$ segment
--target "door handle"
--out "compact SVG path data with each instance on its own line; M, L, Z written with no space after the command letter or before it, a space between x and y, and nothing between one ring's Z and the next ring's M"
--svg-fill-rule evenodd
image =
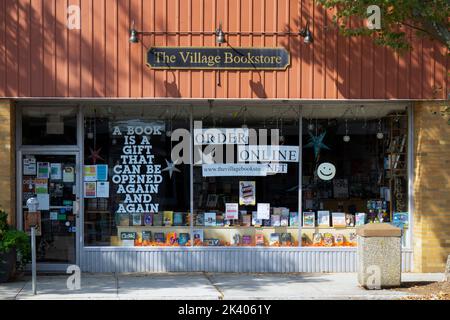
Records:
M77 218L79 217L80 209L80 200L78 199L75 201L73 201L73 213Z

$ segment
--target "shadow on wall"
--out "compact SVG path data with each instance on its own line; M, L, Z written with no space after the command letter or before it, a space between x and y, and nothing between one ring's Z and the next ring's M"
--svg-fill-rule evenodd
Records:
M421 238L421 241L414 243L415 254L419 254L415 259L422 267L422 272L444 272L447 257L450 253L449 233L450 223L447 215L450 209L449 195L450 191L450 172L449 168L450 160L450 126L445 118L440 115L441 104L435 103L430 104L420 103L415 106L416 141L415 146L416 164L414 185L415 199L415 231L415 236Z
M265 22L258 18L262 9L257 6L252 11L255 31L269 31L281 29L295 33L290 36L229 36L230 46L246 43L256 46L282 46L290 52L292 64L288 71L257 71L223 72L227 87L218 88L214 81L217 71L179 71L170 72L150 70L145 64L146 48L154 44L174 46L189 43L197 43L200 38L206 46L214 45L214 35L197 38L191 35L183 36L152 35L144 37L139 45L128 43L130 23L134 19L138 30L165 30L179 26L185 29L189 23L196 26L198 21L187 21L195 18L182 10L187 5L183 2L159 1L154 6L156 18L148 17L153 10L147 1L116 0L111 2L87 0L81 2L81 30L68 30L65 23L66 1L50 0L43 1L3 0L0 4L0 11L5 5L6 67L0 63L0 74L7 73L5 89L7 96L136 97L177 97L235 95L239 97L276 98L298 97L335 99L340 98L446 98L445 75L447 62L446 51L431 41L418 39L414 40L414 50L401 56L389 49L375 46L369 38L344 38L331 24L331 13L307 0L291 0L282 5L298 8L300 17L289 17L288 10L275 10L276 16L265 14ZM233 20L223 15L237 14L231 1L219 0L216 7L194 15L205 18L201 28L206 30L216 21ZM314 39L313 44L303 44L303 38L295 34L309 22ZM236 1L242 7L238 11L242 23L241 28L246 30L249 18L248 10L243 1ZM266 1L264 12L269 13L276 2ZM229 94L230 87L237 92ZM408 36L415 37L411 32L407 30ZM158 12L165 12L166 18ZM175 19L178 11L179 21Z

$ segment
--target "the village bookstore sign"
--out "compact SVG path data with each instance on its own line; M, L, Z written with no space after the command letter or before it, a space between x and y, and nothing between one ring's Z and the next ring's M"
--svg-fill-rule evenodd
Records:
M288 51L283 48L248 48L214 47L208 48L202 47L198 48L192 47L151 47L147 53L147 64L150 68L157 69L229 69L252 70L284 70L290 65L290 57Z

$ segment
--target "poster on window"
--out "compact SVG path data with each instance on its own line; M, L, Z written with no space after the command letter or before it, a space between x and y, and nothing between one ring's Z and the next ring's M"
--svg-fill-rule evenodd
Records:
M97 186L96 182L84 182L84 198L96 198L97 196Z
M107 181L108 179L108 165L97 165L96 171L97 177L97 181Z
M85 165L84 168L84 181L88 182L92 182L97 181L97 166L95 165Z
M106 182L100 181L95 184L97 185L96 196L99 198L109 198L109 182Z
M49 179L50 175L50 163L46 162L37 162L37 178L40 179Z
M33 176L37 174L37 170L36 159L35 157L25 157L23 161L23 175L33 175Z
M35 179L34 182L35 186L35 190L34 188L36 194L47 194L48 192L48 180L46 179Z
M63 182L67 183L71 183L75 182L75 168L71 166L65 166L63 170Z
M62 180L62 164L60 163L51 163L50 166L50 179L53 180Z
M240 181L239 184L239 205L255 206L256 204L256 185L255 181Z
M36 198L38 202L38 210L42 210L45 211L49 210L50 206L50 195L48 194L38 194L37 193Z

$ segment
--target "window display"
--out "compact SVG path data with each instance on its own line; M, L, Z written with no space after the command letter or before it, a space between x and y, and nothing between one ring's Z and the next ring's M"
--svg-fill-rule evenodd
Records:
M404 107L381 106L377 108L354 106L273 106L257 104L245 106L197 106L193 108L169 106L84 107L84 158L83 181L85 246L200 246L223 247L236 246L281 247L312 246L343 247L356 245L356 228L366 223L394 223L408 233L407 182L407 118ZM41 176L61 176L66 180L74 179L66 168L28 160L23 169Z
M303 234L302 245L307 246L355 246L355 228L368 223L395 223L400 211L407 212L407 142L408 125L405 108L399 107L372 108L363 106L338 106L334 107L312 106L304 108L303 127L302 191L303 221Z
M298 107L246 106L244 107L215 107L194 109L194 119L201 129L194 128L194 142L198 141L195 146L194 154L200 154L200 161L196 161L194 168L194 228L203 230L204 246L295 246L299 245L298 232L299 136L299 116ZM203 245L198 241L194 245Z
M173 128L184 128L189 130L189 113L180 108L135 106L123 107L90 107L85 109L85 139L84 188L85 210L85 245L90 246L166 246L189 245L190 237L189 192L184 192L190 188L189 173L189 164L176 164L171 161L171 152L174 146L171 137Z

